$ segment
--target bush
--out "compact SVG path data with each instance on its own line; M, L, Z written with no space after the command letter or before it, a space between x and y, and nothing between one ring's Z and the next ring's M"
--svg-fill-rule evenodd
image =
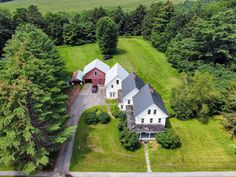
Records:
M122 120L121 118L118 124L118 126L117 126L119 131L123 131L127 126L127 119L126 118L122 118Z
M123 129L125 130L120 131L120 133L119 137L120 141L124 147L125 149L133 151L133 150L137 149L139 141L138 136L138 134L132 131L127 128Z
M111 112L114 117L117 118L123 118L121 119L125 118L125 116L124 112L121 111L117 105L116 106L112 106L111 108Z
M170 149L174 149L180 147L181 145L180 139L178 135L171 129L167 129L166 131L159 133L157 133L156 138L156 139L160 145L164 148Z
M85 116L85 122L89 125L94 124L92 125L96 125L98 122L98 117L96 113L96 111L90 111L86 113Z
M109 120L111 120L109 115L107 114L109 113L104 112L100 112L98 115L98 119L99 123L106 124L109 122L111 121Z

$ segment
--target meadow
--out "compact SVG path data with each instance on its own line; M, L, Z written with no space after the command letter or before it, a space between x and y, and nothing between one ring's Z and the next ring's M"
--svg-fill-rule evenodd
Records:
M13 11L17 8L24 8L29 6L30 5L35 5L39 7L39 9L42 13L51 12L57 12L61 11L72 12L81 12L85 10L89 10L96 7L103 6L103 7L111 9L120 6L125 10L131 10L135 8L140 4L142 4L148 6L155 2L158 2L155 0L118 0L120 1L114 0L99 0L101 1L95 0L42 0L38 1L34 0L13 0L13 1L2 3L0 3L0 8L7 8ZM174 3L177 3L184 2L184 0L173 0ZM161 0L164 1L166 0Z

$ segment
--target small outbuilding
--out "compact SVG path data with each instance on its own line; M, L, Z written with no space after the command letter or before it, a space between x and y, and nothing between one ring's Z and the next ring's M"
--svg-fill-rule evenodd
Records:
M106 73L110 70L110 67L106 64L98 59L96 59L84 67L83 74L83 79L84 83L91 83L95 85L100 84L104 84L105 82Z

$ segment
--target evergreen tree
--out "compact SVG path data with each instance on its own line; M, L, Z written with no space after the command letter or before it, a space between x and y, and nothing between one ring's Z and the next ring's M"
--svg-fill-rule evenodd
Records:
M112 11L111 11L110 15L113 20L118 26L119 34L121 35L125 34L126 17L126 16L122 8L119 6L118 8Z
M49 158L51 154L58 150L60 144L64 142L70 136L72 129L64 126L68 119L65 102L67 98L62 91L65 83L61 79L63 71L63 64L60 59L53 43L41 30L32 25L27 24L17 28L16 33L6 46L4 55L6 62L4 66L3 80L0 87L0 144L0 152L0 163L9 163L13 162L19 169L28 174L40 170L49 163Z
M103 17L98 21L97 26L96 33L98 42L100 49L103 54L110 54L114 53L115 50L117 46L118 38L118 29L117 24L108 17Z

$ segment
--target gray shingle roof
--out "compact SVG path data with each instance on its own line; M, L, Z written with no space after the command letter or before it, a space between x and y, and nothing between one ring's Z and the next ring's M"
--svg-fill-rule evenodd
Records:
M167 116L168 114L168 113L166 109L162 99L159 93L157 93L157 91L152 88L151 88L149 84L146 84L145 86L141 88L139 92L133 97L134 115L137 116L145 110L150 106L153 104L157 105Z
M133 72L131 73L123 80L122 85L122 93L123 97L124 97L130 93L133 89L137 88L139 91L144 85L144 84L143 80L136 75L137 74Z

